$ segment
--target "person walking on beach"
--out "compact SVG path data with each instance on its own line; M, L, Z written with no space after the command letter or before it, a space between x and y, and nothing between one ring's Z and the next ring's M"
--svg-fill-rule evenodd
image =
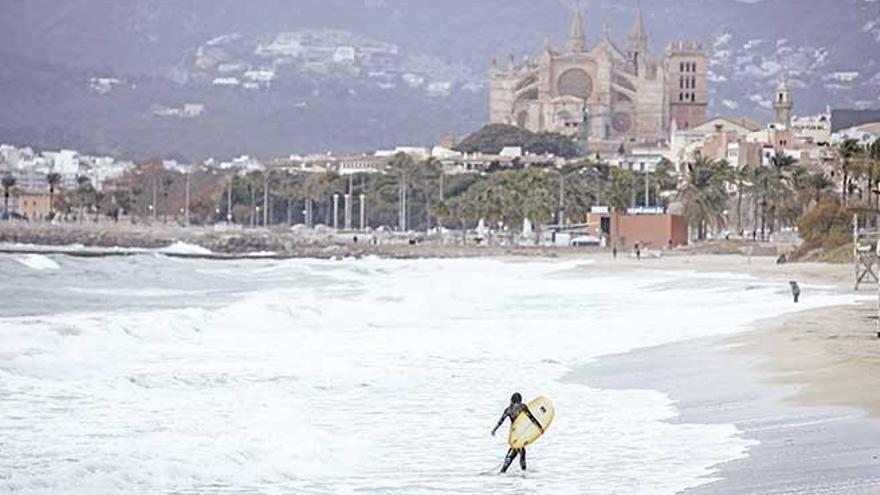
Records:
M505 409L496 425L492 430L491 434L494 436L499 427L503 424L505 419L510 418L511 428L518 415L524 412L529 418L543 433L544 428L531 412L526 405L522 403L522 398L521 394L517 392L511 396L510 405ZM510 448L507 453L502 467L500 472L505 473L514 460L519 456L521 470L526 471L526 448L516 449Z
M795 281L790 281L789 283L794 302L794 303L798 303L801 294L801 290L798 283Z

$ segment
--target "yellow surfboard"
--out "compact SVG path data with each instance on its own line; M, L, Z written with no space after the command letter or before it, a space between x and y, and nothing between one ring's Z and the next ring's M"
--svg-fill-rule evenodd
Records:
M508 442L511 448L516 449L524 448L533 443L542 436L542 432L531 420L525 412L521 412L513 423L509 433ZM527 404L529 410L542 426L546 432L555 417L555 409L551 401L545 397L539 396Z

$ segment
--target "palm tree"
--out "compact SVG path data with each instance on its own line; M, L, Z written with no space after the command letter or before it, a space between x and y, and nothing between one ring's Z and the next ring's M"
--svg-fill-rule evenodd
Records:
M870 177L868 187L868 195L871 199L869 202L869 208L880 210L877 199L880 199L880 191L877 190L877 183L880 178L880 137L867 147L868 166L870 170ZM877 223L880 224L880 216L877 216Z
M387 168L387 172L396 179L398 190L398 228L402 231L406 231L408 227L408 209L407 204L409 189L416 180L417 168L411 156L401 152L393 156L389 162Z
M632 193L634 189L634 178L632 172L628 170L620 168L612 168L610 171L610 182L606 194L606 202L611 209L616 212L626 212L632 205Z
M737 229L740 236L744 231L742 224L742 207L743 197L746 191L751 185L750 180L754 173L746 166L735 169L732 173L733 177L736 182L737 198L736 208L737 216Z
M15 186L17 182L16 178L15 178L10 175L5 175L0 182L2 185L4 192L4 213L7 217L8 220L11 220L11 215L9 211L9 201L10 193L11 189Z
M169 202L168 200L170 193L171 189L174 183L174 179L173 175L164 175L161 182L162 186L163 202L163 223L167 223L167 219L169 206Z
M50 200L50 219L54 218L54 195L56 187L60 184L62 178L61 174L55 172L51 172L47 174L46 180L49 186Z
M842 198L844 206L848 206L850 187L850 176L855 159L862 153L863 149L858 141L854 139L845 139L838 147L839 165L841 169L843 182L842 187Z
M679 189L678 198L684 206L690 224L697 229L699 240L705 240L709 225L717 226L723 223L723 214L728 200L727 183L730 176L730 171L726 162L699 157L694 163L688 165L688 171L685 184Z
M792 157L781 152L777 151L770 159L769 166L765 168L763 179L763 202L769 209L769 217L770 229L771 235L775 230L777 218L777 213L783 203L790 197L792 181L792 176L797 160ZM764 214L768 213L765 208ZM762 217L762 225L764 220Z
M809 187L814 196L814 200L817 206L820 201L822 196L822 195L830 189L833 185L832 181L823 173L817 172L818 173L811 174L809 180Z
M610 169L610 181L607 189L606 198L606 202L610 208L613 216L612 221L614 232L612 232L612 247L616 250L619 239L619 214L627 212L632 203L632 196L635 189L633 172L617 167Z

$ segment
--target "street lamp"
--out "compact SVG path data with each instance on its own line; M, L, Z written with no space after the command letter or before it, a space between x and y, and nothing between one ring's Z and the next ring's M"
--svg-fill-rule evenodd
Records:
M335 193L333 196L333 226L334 230L338 230L338 212L339 194Z
M361 193L360 196L360 200L359 204L360 210L360 230L363 231L365 230L365 194Z

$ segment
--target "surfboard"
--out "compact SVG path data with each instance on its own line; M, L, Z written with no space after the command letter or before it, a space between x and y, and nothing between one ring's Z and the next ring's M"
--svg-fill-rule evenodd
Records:
M531 420L525 412L521 412L513 423L509 433L508 442L511 448L517 449L524 448L533 443L542 436L542 432ZM546 431L551 424L555 416L555 409L551 401L545 397L539 396L527 404L528 408L544 429Z

